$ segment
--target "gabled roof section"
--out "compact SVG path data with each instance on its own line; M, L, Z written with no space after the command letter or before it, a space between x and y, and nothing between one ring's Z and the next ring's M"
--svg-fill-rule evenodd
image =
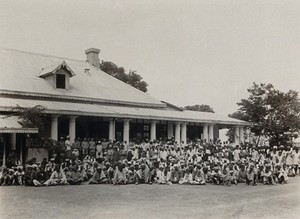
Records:
M69 67L65 61L61 61L63 62L59 62L56 64L42 68L42 70L39 75L39 77L43 78L49 76L49 75L53 75L55 74L57 70L62 69L63 69L68 73L70 77L72 77L76 75L73 70Z
M180 111L184 111L184 109L173 104L163 101L160 102L167 104L165 105L171 109L177 110Z

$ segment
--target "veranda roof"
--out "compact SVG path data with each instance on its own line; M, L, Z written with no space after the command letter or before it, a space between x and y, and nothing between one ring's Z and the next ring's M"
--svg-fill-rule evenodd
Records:
M142 119L156 120L169 121L188 122L203 123L218 124L229 125L237 125L246 126L250 124L243 121L220 115L213 113L202 112L188 111L189 110L179 111L162 109L148 108L135 107L115 106L99 104L77 103L54 101L35 100L27 99L4 98L0 98L0 110L5 111L11 111L11 108L17 105L24 107L32 107L36 105L41 105L46 107L46 112L51 114L66 115L93 116L119 118Z
M22 127L22 126L19 122L19 121L18 117L14 116L9 117L5 116L0 116L0 133L38 133L38 129L36 128L26 128Z

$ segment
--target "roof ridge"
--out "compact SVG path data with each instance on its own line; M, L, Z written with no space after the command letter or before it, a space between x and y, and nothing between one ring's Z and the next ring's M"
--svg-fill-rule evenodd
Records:
M56 58L65 60L74 61L82 62L86 63L86 61L84 60L75 59L64 57L57 56L53 55L45 54L36 52L28 51L13 49L12 48L0 47L0 50L12 51L26 54L41 56L45 57Z

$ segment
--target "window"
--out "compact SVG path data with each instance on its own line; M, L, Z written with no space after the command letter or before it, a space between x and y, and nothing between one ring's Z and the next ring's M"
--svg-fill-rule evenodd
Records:
M56 74L56 88L58 88L65 89L66 87L66 76L63 74Z

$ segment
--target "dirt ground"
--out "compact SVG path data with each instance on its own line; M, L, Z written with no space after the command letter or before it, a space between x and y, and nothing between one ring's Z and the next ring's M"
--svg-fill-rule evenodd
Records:
M220 218L300 218L300 177L291 178L289 183L285 185L268 186L264 185L259 185L255 187L242 184L235 186L228 187L212 185L199 186L183 185L127 185L123 186L103 185L92 185L70 186L46 187L35 188L33 187L0 187L0 219L23 218L105 218Z

